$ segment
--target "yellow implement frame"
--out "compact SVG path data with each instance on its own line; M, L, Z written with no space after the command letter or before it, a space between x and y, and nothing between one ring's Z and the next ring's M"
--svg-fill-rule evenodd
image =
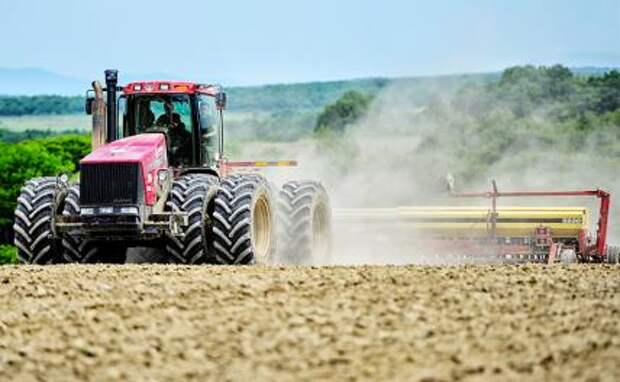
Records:
M486 236L489 232L492 216L492 210L484 207L400 207L396 208L360 209L334 209L334 218L344 222L355 222L367 224L392 222L403 228L411 229L416 232L445 237L456 236ZM498 237L524 237L533 235L537 227L543 226L550 229L554 237L578 237L580 232L588 227L588 210L583 207L501 207L496 210L496 223L495 232Z

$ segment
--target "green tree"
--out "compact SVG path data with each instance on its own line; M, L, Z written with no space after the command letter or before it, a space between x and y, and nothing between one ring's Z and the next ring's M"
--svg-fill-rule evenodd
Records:
M72 165L72 171L77 169L80 160L91 151L91 137L89 136L72 134L74 135L60 135L39 140L40 144L52 155L61 159L63 163Z
M44 176L53 176L63 173L73 174L77 169L79 160L90 151L90 140L89 136L69 135L26 141L15 144L0 143L0 183L2 187L0 191L0 241L5 241L9 238L17 198L24 183L29 179Z
M372 97L368 96L356 91L348 91L341 96L335 103L327 105L319 115L315 127L315 132L326 131L341 133L345 130L346 126L355 122L361 118L368 110Z
M598 97L593 100L593 104L591 109L598 113L603 113L613 111L620 108L620 72L616 70L613 70L600 77L590 77L588 80L588 84L596 89Z
M21 188L26 180L36 177L43 176L56 175L63 172L70 172L74 170L75 166L71 163L63 160L47 151L41 143L37 141L28 141L17 144L0 144L0 184L2 184L2 188L0 188L0 226L10 225L12 221L15 204Z

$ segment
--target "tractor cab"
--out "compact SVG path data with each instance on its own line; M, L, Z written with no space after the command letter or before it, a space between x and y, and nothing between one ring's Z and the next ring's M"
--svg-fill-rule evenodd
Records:
M218 113L221 121L221 114L225 104L226 97L219 86L173 81L152 81L132 82L123 87L117 87L115 76L110 77L106 72L107 113L106 142L142 134L159 133L165 135L169 165L175 168L215 167L221 156L221 126L218 126ZM89 114L93 113L94 97L87 97L86 109ZM120 95L116 101L116 91L120 91Z

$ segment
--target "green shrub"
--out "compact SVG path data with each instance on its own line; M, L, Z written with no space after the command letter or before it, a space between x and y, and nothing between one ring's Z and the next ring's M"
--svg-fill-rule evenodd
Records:
M44 176L54 176L64 173L70 174L75 172L80 158L87 154L90 150L90 138L86 136L70 135L21 142L16 144L8 144L0 143L0 182L1 186L0 191L0 227L12 224L13 214L17 198L25 181L32 178Z
M16 264L17 262L17 252L16 247L15 247L11 245L0 245L0 264Z
M46 138L39 141L49 153L59 158L66 163L70 163L74 166L72 172L78 168L79 161L91 151L91 136L73 134L71 135L62 135Z

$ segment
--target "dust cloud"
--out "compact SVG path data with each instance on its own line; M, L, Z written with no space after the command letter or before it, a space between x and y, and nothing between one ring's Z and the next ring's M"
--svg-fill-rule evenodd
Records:
M244 148L244 159L295 159L300 162L297 168L268 170L266 174L278 184L290 179L320 179L328 191L335 211L333 264L435 264L449 261L444 257L435 257L418 239L418 233L393 219L371 224L345 222L338 219L340 209L387 208L405 206L490 206L489 200L457 199L450 196L445 187L445 175L462 166L457 153L462 149L463 139L467 140L466 147L485 147L488 137L453 131L453 121L434 117L428 110L428 104L422 104L406 85L396 82L375 97L366 116L355 124L348 127L344 135L304 140L292 143L257 143ZM616 195L620 194L620 180L614 176L618 161L598 155L596 145L589 140L580 152L567 152L542 146L534 139L520 139L518 144L504 143L502 157L489 159L484 167L470 169L470 179L456 179L460 190L489 190L491 178L496 180L501 190L569 190L602 188ZM586 206L590 212L590 230L594 235L598 213L597 200L590 198L527 198L527 199L500 199L500 206L532 205L537 206ZM610 242L620 242L620 228L616 227L614 218L620 211L612 201ZM449 105L451 93L443 93L435 101ZM542 107L536 118L546 118ZM460 141L453 137L460 133ZM456 118L463 117L454 112Z

